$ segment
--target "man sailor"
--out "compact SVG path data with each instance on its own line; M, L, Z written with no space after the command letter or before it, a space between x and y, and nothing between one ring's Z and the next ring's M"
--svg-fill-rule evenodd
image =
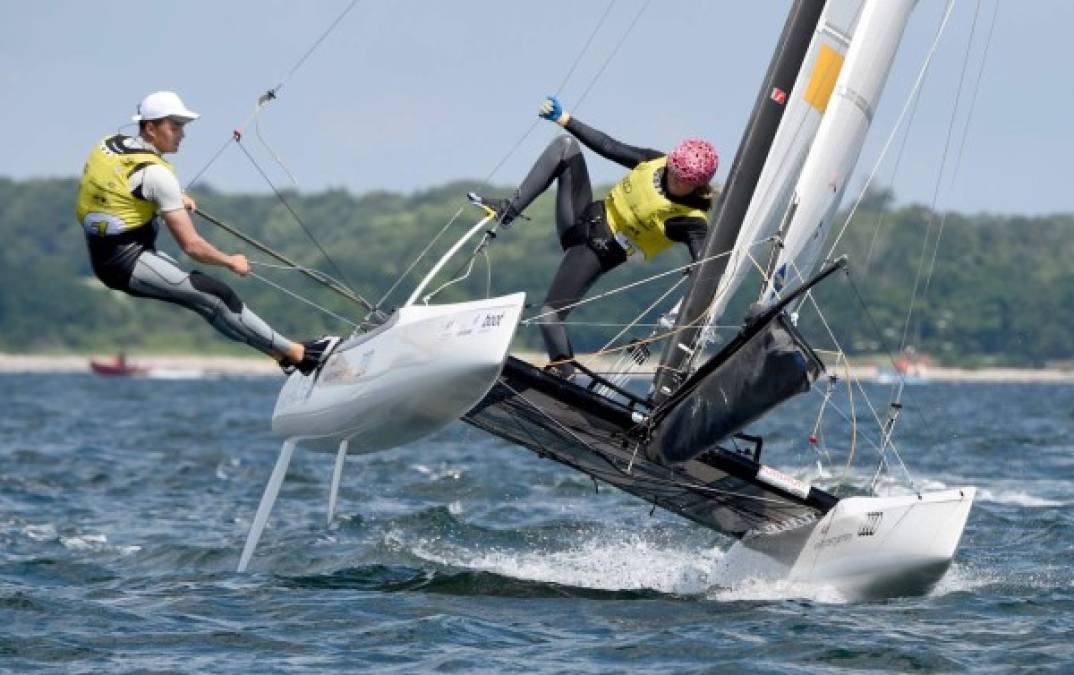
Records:
M246 255L223 253L199 235L189 214L195 209L195 200L183 193L173 167L162 155L178 152L186 124L200 117L186 107L175 92L159 91L144 97L132 119L139 125L137 138L118 134L103 138L91 152L82 174L76 208L77 218L83 228L94 273L107 286L134 296L150 298L178 304L203 316L216 330L232 340L242 342L274 358L286 372L312 373L327 357L340 338L329 336L303 343L294 342L277 333L247 307L227 284L199 271L185 272L173 258L155 249L158 221L163 221L183 252L198 262L223 267L242 277L251 271Z

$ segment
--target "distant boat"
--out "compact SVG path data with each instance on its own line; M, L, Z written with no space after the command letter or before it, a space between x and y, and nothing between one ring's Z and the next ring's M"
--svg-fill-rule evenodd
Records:
M893 384L901 382L905 384L923 384L929 382L928 365L928 358L918 354L912 350L908 350L905 354L895 360L892 367L882 368L878 370L876 381L880 384Z
M90 358L90 367L93 372L98 375L111 377L118 376L131 376L144 375L148 373L148 368L131 364L127 360L124 353L120 353L109 359L104 359Z

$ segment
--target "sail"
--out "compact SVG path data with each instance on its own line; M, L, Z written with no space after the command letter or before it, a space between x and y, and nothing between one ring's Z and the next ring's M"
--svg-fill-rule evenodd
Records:
M786 106L787 99L800 70L824 6L822 0L797 0L792 7L758 95L740 146L732 163L730 174L717 202L715 220L712 224L702 252L703 261L693 272L689 289L676 320L674 339L667 340L653 384L653 398L658 403L672 394L688 376L689 362L695 353L702 329L717 286L726 268L729 254L732 249Z
M767 249L759 245L776 233L790 209L793 191L830 99L861 11L864 0L829 0L826 4L802 67L794 84L789 101L745 217L726 270L716 290L704 342L715 342L713 326L722 318L729 302L755 264L764 266L768 261L760 259Z
M816 268L834 216L859 156L898 46L916 0L870 0L864 5L858 25L833 93L794 191L794 211L786 228L782 247L762 297L766 300L773 300L782 289L808 278Z
M822 281L845 267L847 260L845 256L833 262L774 304L755 303L738 335L698 368L675 393L654 410L648 421L648 435L645 448L646 457L659 464L680 463L696 457L723 442L795 395L808 391L825 368L821 360L795 328L784 310Z

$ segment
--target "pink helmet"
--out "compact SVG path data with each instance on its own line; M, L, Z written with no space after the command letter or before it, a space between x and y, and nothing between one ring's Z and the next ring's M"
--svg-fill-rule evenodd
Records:
M696 187L708 184L716 173L719 161L718 153L712 144L705 140L696 138L692 138L680 142L667 157L667 169L678 180Z

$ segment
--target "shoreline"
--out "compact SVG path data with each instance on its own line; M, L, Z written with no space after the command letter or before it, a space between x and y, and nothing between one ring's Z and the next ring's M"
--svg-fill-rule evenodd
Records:
M202 356L187 354L172 355L130 355L129 364L147 368L152 375L185 374L195 376L271 376L283 374L270 358L257 356ZM919 377L920 381L935 382L1056 383L1074 383L1074 369L1052 368L1041 369L998 367L976 369L930 366ZM110 359L110 356L17 354L0 352L0 374L90 373L90 358ZM877 365L849 365L849 375L864 381L877 381L885 371ZM542 362L539 354L523 353L518 356L537 364ZM846 377L847 370L840 369L835 374ZM589 363L599 370L600 364Z

